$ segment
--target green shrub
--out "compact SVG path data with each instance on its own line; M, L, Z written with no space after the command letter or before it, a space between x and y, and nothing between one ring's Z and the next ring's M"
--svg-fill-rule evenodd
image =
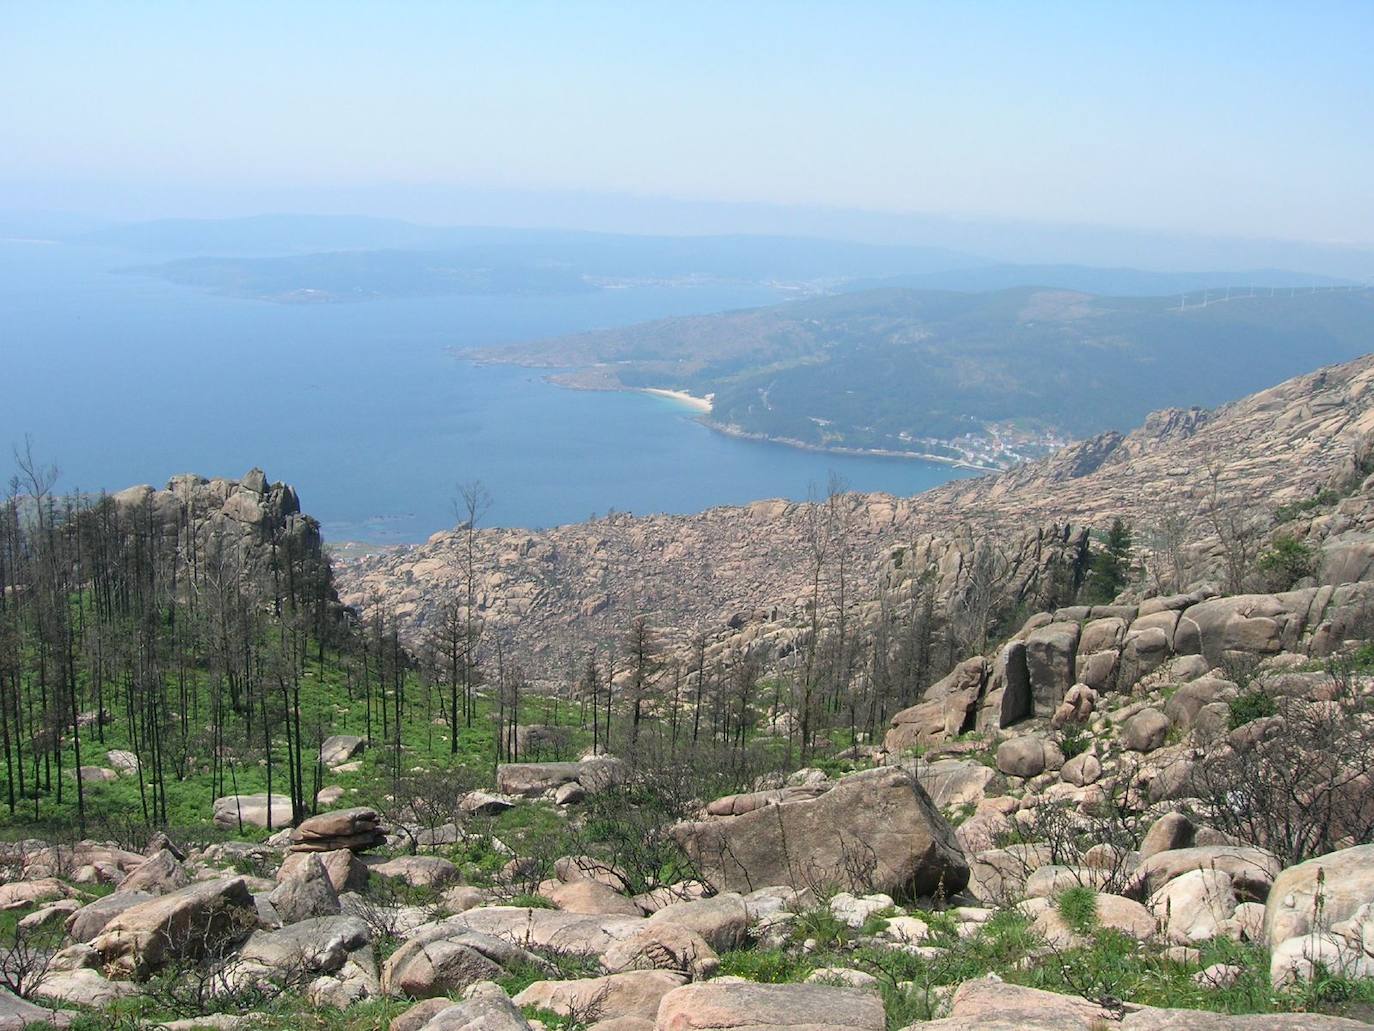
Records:
M1278 712L1275 700L1262 689L1253 689L1239 695L1229 703L1229 729L1235 729L1257 719L1274 715Z
M1085 752L1092 746L1093 738L1082 724L1076 723L1070 723L1065 725L1060 734L1058 743L1065 760L1071 759Z
M1093 888L1080 885L1064 889L1054 900L1055 908L1068 927L1077 934L1089 934L1097 925L1097 893Z
M1312 546L1293 537L1281 535L1275 538L1269 549L1260 556L1257 564L1260 571L1266 576L1271 589L1279 591L1288 590L1303 579L1313 575L1316 569L1316 554Z
M788 983L803 981L816 967L812 958L781 949L754 948L727 951L721 955L719 974L737 976L761 983Z

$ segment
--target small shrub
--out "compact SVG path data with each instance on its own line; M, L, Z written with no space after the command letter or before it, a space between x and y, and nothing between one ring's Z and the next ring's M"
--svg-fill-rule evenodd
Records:
M1312 546L1291 536L1282 535L1275 538L1269 549L1260 556L1257 565L1272 590L1279 591L1288 590L1303 579L1314 575L1317 563L1316 554Z
M1254 689L1239 695L1229 703L1229 725L1232 730L1258 719L1275 715L1278 711L1275 699L1262 689Z
M1058 744L1066 761L1086 752L1092 745L1093 739L1082 724L1076 723L1068 723L1061 731Z
M1055 909L1071 930L1078 934L1089 934L1097 925L1097 893L1092 887L1077 885L1063 890L1054 900Z
M787 983L803 981L816 966L808 957L784 950L756 948L727 951L721 955L719 974L737 976L761 983Z

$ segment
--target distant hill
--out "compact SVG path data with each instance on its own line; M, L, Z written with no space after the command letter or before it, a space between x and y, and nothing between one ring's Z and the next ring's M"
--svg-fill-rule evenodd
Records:
M876 279L973 267L985 263L980 257L942 248L870 244L795 237L753 236L645 236L552 230L424 226L392 219L282 215L220 220L164 220L107 228L77 236L78 242L145 252L165 259L134 270L187 285L270 300L348 300L436 293L525 293L607 288L636 283L687 285L702 281L760 283L807 292L832 289L856 279Z
M478 359L557 368L556 382L590 388L669 388L715 397L710 422L723 429L811 446L901 451L999 465L1045 452L1063 437L1079 437L1138 424L1152 410L1168 406L1215 406L1320 364L1344 361L1374 349L1374 292L1347 288L1250 290L1249 285L1226 290L1172 297L1113 297L1029 287L981 293L888 289L840 294L757 309L669 320L478 353Z

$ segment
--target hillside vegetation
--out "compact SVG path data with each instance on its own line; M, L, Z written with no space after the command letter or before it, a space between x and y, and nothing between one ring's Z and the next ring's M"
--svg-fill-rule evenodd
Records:
M890 289L850 293L737 312L675 319L482 352L478 359L559 368L555 381L576 386L673 388L715 398L709 422L721 428L814 446L891 450L1001 465L1045 452L1061 439L1132 427L1160 406L1213 406L1321 364L1351 359L1367 350L1374 327L1374 292L1337 289L1303 292L1238 289L1161 298L1103 297L1067 291L1025 287L985 293Z

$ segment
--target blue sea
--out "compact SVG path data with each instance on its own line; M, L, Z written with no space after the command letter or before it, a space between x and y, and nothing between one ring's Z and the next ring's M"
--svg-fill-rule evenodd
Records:
M0 244L0 448L32 441L35 456L60 468L59 490L114 490L183 472L236 477L257 464L273 479L292 483L330 541L415 542L452 525L456 484L480 479L494 500L486 523L539 529L614 511L682 513L769 497L804 498L836 472L854 489L914 494L962 473L944 465L892 458L825 455L723 436L698 424L692 411L670 399L640 394L571 391L545 383L539 370L469 365L452 351L655 319L773 303L783 295L760 286L643 287L555 297L444 297L298 306L222 296L122 271L158 256L45 241L3 240ZM7 452L0 461L7 480L11 464Z

